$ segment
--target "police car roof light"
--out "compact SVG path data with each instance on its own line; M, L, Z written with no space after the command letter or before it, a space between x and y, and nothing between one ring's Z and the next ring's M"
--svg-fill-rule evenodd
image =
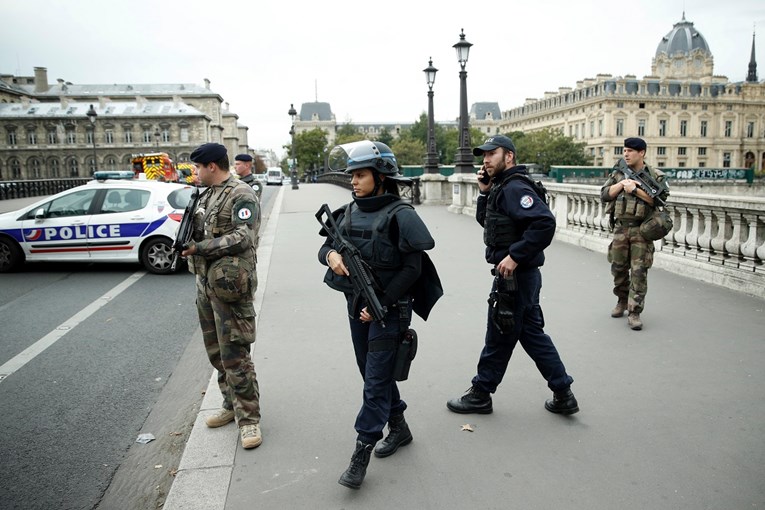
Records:
M112 179L129 180L134 178L135 176L134 172L130 171L96 171L93 175L94 179L101 181L108 179Z

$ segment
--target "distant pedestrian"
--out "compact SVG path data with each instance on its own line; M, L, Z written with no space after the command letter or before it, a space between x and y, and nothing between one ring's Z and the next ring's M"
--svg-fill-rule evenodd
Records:
M442 292L437 273L425 251L433 248L435 243L428 230L411 205L400 199L397 182L408 180L399 173L395 156L386 144L364 140L335 147L331 155L339 155L331 169L350 173L354 201L332 213L342 237L359 251L359 257L377 283L372 293L383 308L384 316L375 322L372 307L354 287L350 278L348 251L328 234L326 226L319 234L328 236L318 253L319 262L329 267L323 281L345 295L356 362L364 382L363 401L355 423L357 435L356 445L348 468L339 479L339 484L358 490L363 481L373 448L376 457L387 457L414 439L403 415L408 406L401 398L394 374L397 356L401 358L408 341L411 355L416 351L416 335L409 328L412 310L425 319ZM387 422L389 434L376 448Z
M617 164L601 189L601 200L606 204L605 213L610 215L614 230L614 237L608 249L608 260L611 264L611 271L614 281L613 292L619 300L611 313L611 317L620 318L628 311L628 325L633 330L641 330L643 325L640 315L644 308L646 294L648 289L647 278L648 269L653 265L654 247L653 241L648 240L640 233L640 225L650 216L654 209L654 199L639 187L639 182L626 177ZM644 169L665 189L658 195L661 200L665 202L670 192L666 185L664 173L645 164L646 142L640 138L634 137L624 140L623 154L626 165L636 173Z
M555 218L528 174L525 166L516 164L516 149L511 139L505 136L499 135L486 139L484 144L472 150L475 156L483 156L483 167L476 173L480 192L477 201L476 219L484 229L484 241L486 245L486 261L494 266L492 272L495 276L490 295L485 340L471 388L462 396L448 401L447 406L452 412L488 414L493 411L491 395L502 381L515 346L519 342L532 359L553 392L553 398L546 401L545 407L549 412L568 415L579 411L578 403L570 388L573 379L567 372L551 339L543 330L544 321L539 299L542 282L539 267L543 265L545 258L543 250L551 244L555 231Z
M203 339L209 360L218 372L218 382L223 398L222 410L206 418L207 427L220 427L235 420L239 428L242 447L248 449L261 445L259 388L250 353L251 346L255 340L255 315L253 303L254 288L257 284L255 249L257 245L259 208L257 198L253 190L230 174L227 152L224 146L216 143L207 143L197 148L189 157L195 166L202 185L209 187L200 198L198 207L194 213L194 229L193 240L181 255L188 257L190 271L196 275L196 301Z

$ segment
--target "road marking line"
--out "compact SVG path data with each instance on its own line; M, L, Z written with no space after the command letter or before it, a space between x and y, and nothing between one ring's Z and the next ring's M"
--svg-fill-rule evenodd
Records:
M147 271L138 271L123 281L60 325L55 329L37 341L29 347L5 363L0 368L0 382L4 381L7 377L19 370L26 364L59 340L70 331L144 276Z

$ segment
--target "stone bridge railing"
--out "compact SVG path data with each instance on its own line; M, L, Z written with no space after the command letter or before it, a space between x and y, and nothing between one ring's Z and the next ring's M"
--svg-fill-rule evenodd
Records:
M674 228L664 239L655 242L656 252L654 266L754 295L765 299L765 198L735 195L720 195L704 193L691 193L672 190L667 208L673 218ZM550 206L556 216L557 224L556 239L605 253L610 242L609 219L600 200L600 185L556 183L545 181L550 197ZM473 175L453 175L447 179L452 189L451 212L475 215L475 201L478 191ZM423 203L429 203L427 193Z

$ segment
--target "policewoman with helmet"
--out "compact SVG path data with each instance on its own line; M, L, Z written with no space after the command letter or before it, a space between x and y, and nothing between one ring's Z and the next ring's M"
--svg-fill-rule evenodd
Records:
M257 282L255 274L257 237L259 228L259 209L257 197L251 187L231 175L226 147L215 142L200 145L190 156L202 185L208 187L201 196L194 214L194 228L193 239L181 254L188 258L190 271L196 275L197 296L196 301L203 339L209 360L218 372L218 384L223 397L223 407L215 414L206 417L207 427L220 427L235 420L239 428L241 443L246 450L261 445L259 393L258 383L250 353L251 346L255 340L255 317L253 297Z
M552 339L544 331L544 319L539 299L542 282L540 267L545 262L544 249L551 243L555 233L555 218L546 203L544 193L529 177L525 166L517 164L516 149L511 139L505 136L498 135L486 139L484 144L472 150L474 155L483 157L483 167L476 173L480 194L477 198L476 219L484 230L485 260L493 266L491 273L495 276L490 293L485 341L471 386L463 396L447 401L447 408L453 412L487 414L493 411L491 396L502 381L515 347L519 343L532 359L553 393L553 398L545 401L545 408L552 413L569 415L579 411L578 404L570 388L573 378L567 373Z
M327 234L328 225L321 229L320 234L328 237L318 252L319 261L328 267L324 280L327 285L345 295L356 362L363 379L363 401L355 422L357 438L349 466L339 479L340 484L357 490L363 482L372 452L378 457L387 457L414 439L404 416L407 405L401 397L394 375L396 356L403 334L408 331L412 310L425 320L434 304L443 293L436 270L425 251L433 248L435 243L427 228L411 205L400 199L398 183L411 185L411 181L400 174L395 157L390 148L383 143L364 140L334 147L329 156L331 170L351 173L352 201L331 213L336 225L344 238L357 248L363 261L370 269L376 282L374 294L386 311L382 320L375 320L364 297L359 295L351 283L343 246ZM383 431L387 422L389 433L381 443Z

